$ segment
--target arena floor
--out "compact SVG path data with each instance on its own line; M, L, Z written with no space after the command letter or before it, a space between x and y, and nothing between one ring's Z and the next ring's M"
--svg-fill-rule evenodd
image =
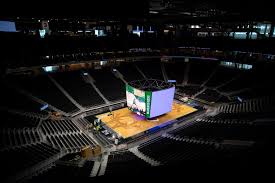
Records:
M174 101L172 108L172 111L155 119L150 121L145 118L134 113L127 108L128 107L124 108L113 111L111 115L110 112L101 114L96 116L96 117L101 119L101 121L114 131L120 136L124 138L127 138L138 134L165 123L175 119L197 111L198 110L194 108L187 105L181 104Z

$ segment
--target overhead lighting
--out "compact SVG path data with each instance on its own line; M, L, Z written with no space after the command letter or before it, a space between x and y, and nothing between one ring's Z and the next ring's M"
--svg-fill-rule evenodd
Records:
M202 28L198 25L191 25L190 28Z
M181 12L178 14L191 15L191 13L189 12Z
M149 11L150 14L158 14L160 12L154 11Z

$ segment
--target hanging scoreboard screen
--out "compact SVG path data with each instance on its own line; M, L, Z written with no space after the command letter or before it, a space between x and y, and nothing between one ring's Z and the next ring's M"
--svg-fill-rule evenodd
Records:
M145 116L146 114L146 92L135 88L129 85L126 85L126 93L127 105L129 109L138 114L141 115Z
M142 90L134 87L128 84L126 84L126 95L127 107L132 111L147 118L152 118L166 113L171 111L172 109L172 105L174 97L175 90L174 86L167 88L159 90L154 90L150 91L146 90Z

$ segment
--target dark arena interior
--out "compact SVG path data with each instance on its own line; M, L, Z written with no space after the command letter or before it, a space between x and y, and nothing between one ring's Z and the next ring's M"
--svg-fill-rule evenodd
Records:
M1 45L0 68L0 111L1 117L0 128L0 152L1 182L27 182L34 183L77 180L85 182L90 181L99 181L106 178L120 177L112 180L131 180L125 177L143 178L141 177L178 178L183 181L185 176L192 175L199 177L204 173L213 176L224 174L228 177L243 173L253 175L265 172L268 176L269 166L274 166L275 114L275 97L274 93L275 65L275 14L268 4L250 2L242 3L235 0L228 2L209 2L202 0L149 0L142 2L129 3L113 1L110 6L113 10L105 9L107 1L101 1L90 6L77 5L77 1L63 12L47 11L32 11L9 13L0 17L0 41ZM81 9L80 13L69 14L74 8ZM169 104L166 88L172 98ZM171 111L164 113L159 111L167 108Z

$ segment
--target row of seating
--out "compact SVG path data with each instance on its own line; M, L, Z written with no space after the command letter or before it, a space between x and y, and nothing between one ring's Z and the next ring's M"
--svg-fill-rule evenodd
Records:
M177 87L177 91L186 96L190 97L199 92L203 89L203 88L199 86L190 85L186 85L184 86L179 86Z
M227 60L241 60L241 62L249 60L266 61L274 60L274 56L270 54L264 54L267 52L274 52L272 44L274 44L272 39L252 40L238 40L225 37L216 37L202 38L190 36L190 31L184 33L189 36L180 36L176 44L174 37L169 34L166 36L152 36L153 34L148 34L139 36L132 34L126 35L120 38L116 36L99 37L81 36L60 36L50 35L41 40L38 36L31 35L2 33L1 37L6 46L4 53L8 55L11 55L9 59L11 64L18 66L35 65L43 63L57 63L55 62L49 62L53 59L61 59L65 55L66 60L74 60L78 59L85 60L98 58L97 56L91 53L100 50L106 50L103 56L115 57L117 53L113 55L107 52L111 52L114 50L123 50L123 55L134 54L134 52L130 53L127 49L134 47L156 48L159 49L163 47L170 48L162 51L163 54L172 54L196 56L207 57L216 57ZM49 60L39 58L42 55L47 55L56 57ZM251 50L257 49L257 53L252 53ZM120 44L124 42L128 44ZM153 54L159 54L158 52Z
M135 64L142 72L146 77L146 78L151 79L155 79L164 80L161 68L161 62L160 64L159 59L149 59L151 60L140 61L136 61Z
M115 77L115 76L112 72L111 68L107 68L109 67L98 70L89 70L90 75L94 78L95 82L95 84L103 95L110 101L114 101L116 100L125 98L125 85L120 79Z
M40 109L42 105L39 103L25 96L17 91L13 88L11 88L6 84L8 83L1 82L1 86L0 97L1 102L0 105L1 108L7 108L12 109L19 110L23 112L33 112L41 114L45 114L45 112L41 111L40 110Z
M75 180L78 181L83 180L89 181L90 175L94 165L94 161L86 161L83 166L80 167L78 166L67 165L63 163L58 163L60 162L55 163L54 166L44 172L42 173L44 174L38 174L40 175L34 177L30 180L28 182L32 183L41 182L39 183L55 182L56 180L69 181ZM68 163L71 161L67 160Z
M145 171L151 166L144 161L140 159L132 153L128 151L127 151L119 153L111 154L108 157L108 161L106 171L104 175L105 176L120 176L122 175L127 177L141 174L142 172L147 174L151 171Z
M240 90L240 89L253 88L254 85L257 84L256 80L257 74L250 70L246 70L248 71L242 71L240 75L236 78L230 82L225 85L218 88L219 91L222 92L232 92Z
M83 147L90 146L94 147L96 146L96 142L93 141L89 136L84 133L73 133L69 134L57 134L49 136L46 137L47 141L51 143L53 146L54 147L59 149L68 153L72 153L79 152Z
M203 160L215 156L215 152L214 150L211 146L202 144L194 144L186 142L173 140L168 138L162 138L157 141L153 141L152 143L146 143L146 145L140 145L138 149L144 154L154 159L165 164L173 163L185 160Z
M217 67L217 61L208 61L204 62L199 60L191 60L187 63L179 60L174 63L163 63L165 68L168 79L176 79L178 84L182 84L185 75L184 71L188 63L190 66L189 77L187 81L187 85L178 87L178 90L188 96L191 96L197 93L203 89L199 84L202 84L210 76L210 80L206 84L207 87L215 87L220 86L217 91L215 90L207 89L196 98L204 100L210 102L228 102L228 98L226 98L219 91L230 91L225 88L228 85L235 86L234 90L244 89L242 87L251 87L252 82L247 82L252 74L252 72L243 72L240 76L236 70L222 67ZM47 76L42 75L37 77L31 78L17 79L10 77L9 80L16 85L17 85L33 94L33 95L66 112L73 112L79 109L66 98L62 92L51 82ZM53 78L80 104L85 107L102 104L104 102L90 84L86 83L81 77L82 73L78 71L67 72L52 74ZM98 70L90 70L89 73L95 80L95 84L108 100L112 101L125 98L125 84L113 74L111 68L105 68ZM126 80L129 81L143 78L134 65L135 63L145 75L149 78L163 79L162 72L159 61L152 61L146 61L124 64L116 67ZM36 111L42 106L38 104ZM211 67L205 66L209 64ZM192 83L197 83L196 86ZM239 84L243 82L246 84ZM231 82L225 83L231 80Z
M265 98L260 98L248 100L245 101L240 103L229 104L221 105L218 109L219 112L226 113L253 113L268 112L272 112L274 109L274 105L273 107L274 101L275 100L271 98L273 97L263 97Z
M227 68L223 67L220 66L211 77L207 83L205 85L209 87L216 87L223 84L228 81L234 78L235 77L237 77L240 71L236 69Z
M36 129L31 129L27 128L21 129L13 129L10 128L6 129L1 129L0 132L1 139L0 137L1 142L0 145L0 149L13 148L24 145L36 143L39 143L42 139L39 133Z
M196 121L198 121L206 123L210 123L225 124L229 124L227 125L234 124L244 124L251 125L253 124L250 120L246 119L230 119L218 118L214 116L213 117L201 118Z
M49 145L43 142L39 143L28 145L6 150L0 152L0 158L2 174L4 180L6 179L16 181L17 179L21 179L26 177L29 176L35 172L32 172L39 169L39 167L46 166L56 160L57 159L60 152L59 150L53 148Z
M218 142L216 140L205 138L195 137L183 136L185 137L180 137L169 134L165 134L164 137L174 140L182 142L192 143L194 144L213 145L214 147L218 147Z
M202 60L192 59L190 63L190 67L188 81L187 83L190 84L195 84L200 85L210 77L212 73L216 71L217 67L219 62L217 61L209 60L200 61Z
M39 124L40 120L39 118L32 116L28 115L24 115L16 113L0 110L0 113L2 120L0 124L0 127L3 128L12 128L21 129L26 127L33 128L31 127L35 127Z
M83 128L81 129L86 129L86 127L91 123L87 120L85 119L87 118L78 118L77 120L78 124Z
M9 60L7 63L11 67L17 67L34 66L46 64L54 64L68 62L68 61L73 62L83 61L96 59L99 60L103 58L116 58L120 56L126 57L143 55L159 55L159 51L149 50L138 52L133 52L129 50L121 43L125 41L125 37L122 39L116 36L111 38L105 37L92 37L88 36L83 37L67 36L56 36L52 35L41 40L40 36L34 35L15 34L3 33L1 31L1 38L4 45L4 42L6 46L3 52L5 56L8 55ZM142 39L137 36L138 38L129 38L127 42L128 48L139 47L144 47L149 48L152 43L151 39L147 38ZM140 44L136 45L137 41ZM97 52L100 54L93 54ZM123 50L119 51L116 50Z
M80 130L70 119L58 120L53 120L49 119L44 121L43 121L41 125L41 129L42 131L46 136L58 134L76 133L80 132Z
M230 51L228 50L224 51L215 49L198 47L187 47L183 48L180 48L178 54L181 55L195 56L208 57L216 58L226 60L230 60L249 61L271 61L275 59L274 55L270 54L266 54L257 52L245 51ZM235 40L236 42L240 42L240 40ZM236 50L236 47L232 47L235 48Z
M158 56L160 55L158 51L157 50L153 51L154 50L141 52L141 51L134 52L129 50L130 51L122 51L98 52L93 51L84 49L79 49L77 50L73 50L55 54L49 55L47 56L49 57L42 57L41 59L46 62L49 63L54 63L78 61L82 61L99 60L103 58L108 59L113 59L123 57L129 57L148 56Z
M32 77L20 77L22 78L14 77L10 77L9 79L11 84L18 86L26 91L30 92L32 95L38 98L43 100L45 102L52 105L61 110L65 112L71 112L76 111L78 110L76 106L60 91L48 77L47 75L38 75L40 76Z
M84 75L80 72L76 71L71 71L73 72L69 72L55 73L53 76L54 79L69 93L71 97L77 101L80 104L85 107L102 104L104 103L103 99L99 96L90 83L85 83L85 82L81 75Z
M274 112L268 113L264 112L260 112L255 115L252 113L220 113L202 118L197 119L195 125L184 127L186 128L178 129L170 133L176 136L179 135L180 137L187 136L193 136L197 137L217 139L221 140L224 139L247 140L260 140L267 139L273 136L273 132L271 131L275 128L273 121L274 116Z
M213 103L218 101L222 95L216 91L214 90L207 89L201 93L197 96L196 97L196 98L210 102L214 102Z
M225 124L221 123L210 123L202 121L199 121L201 122L194 124L196 125L189 126L183 129L175 131L171 133L175 136L183 137L187 136L188 137L194 137L206 139L224 140L224 139L245 140L254 140L258 139L263 138L262 134L264 129L258 129L260 128L254 125L251 125L236 123Z
M133 63L123 63L119 65L120 66L115 68L122 74L124 79L129 82L131 81L144 79L143 77L138 71Z
M178 59L173 63L165 63L164 65L167 75L168 79L175 80L176 80L177 84L181 84L183 82L184 76L184 70L187 64L183 59Z

